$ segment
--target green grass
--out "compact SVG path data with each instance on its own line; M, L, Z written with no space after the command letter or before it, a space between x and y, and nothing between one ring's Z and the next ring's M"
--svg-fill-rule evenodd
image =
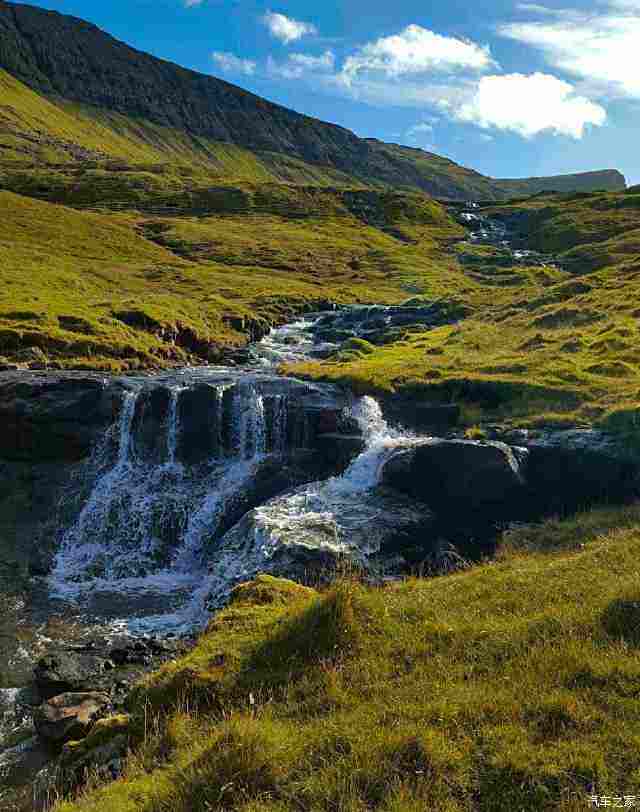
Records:
M402 392L433 400L458 398L474 411L474 418L535 425L554 414L556 424L599 423L612 429L623 428L623 420L612 416L636 412L640 395L640 372L636 350L639 339L637 289L640 270L640 208L635 203L637 196L620 193L561 196L543 195L530 201L489 209L495 216L518 214L526 220L529 244L536 249L558 253L560 268L511 267L499 249L461 243L454 247L456 261L445 278L430 279L424 298L447 296L466 306L471 315L457 325L424 332L408 330L402 339L365 356L332 359L296 367L294 371L314 378L353 383L359 391L375 393Z
M497 562L440 578L408 581L376 589L345 579L318 593L264 576L241 590L228 608L217 614L191 654L151 675L130 701L138 738L123 779L57 806L57 812L189 810L394 810L497 810L584 809L589 795L639 794L640 786L638 682L640 678L638 565L640 546L638 507L618 511L604 510L509 533Z
M50 363L118 370L159 367L192 360L215 359L224 348L245 343L249 324L273 325L328 299L339 302L400 302L411 288L425 286L442 261L440 245L461 232L440 206L418 195L411 201L412 221L392 195L379 197L383 221L421 242L408 252L405 243L352 214L340 194L273 185L226 188L215 199L223 211L205 217L166 217L145 215L135 211L116 213L82 211L0 191L0 280L4 293L0 311L0 355L17 360L32 359L33 347L42 351ZM237 201L246 199L248 208L233 214ZM184 339L173 345L170 337L177 333Z
M614 416L636 410L640 389L636 293L640 254L640 197L633 193L544 194L488 210L499 216L519 214L532 247L558 255L562 268L510 267L503 251L462 242L464 231L424 194L355 187L352 178L275 154L259 155L109 112L45 99L0 71L4 105L0 114L0 189L3 222L0 281L6 294L0 307L0 355L14 361L34 360L33 347L41 349L48 363L118 370L159 367L191 360L218 360L224 348L242 344L251 328L274 324L322 301L398 303L413 296L449 302L469 315L457 325L428 332L407 331L396 343L367 352L347 348L331 360L295 368L296 374L346 383L365 393L401 392L435 400L456 398L475 415L472 424L484 420L536 425L553 415L555 425L585 424L622 425ZM469 193L480 194L486 179L443 158L399 147L378 145L396 160L414 162L421 172L468 185ZM166 338L179 333L178 347Z

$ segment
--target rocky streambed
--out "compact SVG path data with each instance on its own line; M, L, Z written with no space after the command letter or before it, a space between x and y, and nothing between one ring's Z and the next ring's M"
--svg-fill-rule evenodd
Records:
M0 375L0 660L0 806L42 804L60 765L72 775L96 761L114 775L127 742L125 701L131 685L146 670L179 653L215 608L225 603L235 585L262 573L314 581L327 576L344 558L363 568L372 579L399 577L414 570L442 572L492 553L499 530L511 521L529 521L603 501L622 502L636 498L640 487L640 461L610 438L596 432L518 433L479 443L463 439L456 433L457 404L414 402L409 409L354 396L341 388L282 377L275 372L279 363L352 351L359 341L385 344L409 326L425 329L461 319L464 314L440 304L417 301L401 307L359 307L316 314L272 332L250 350L240 366L187 369L153 376L106 378L97 374L23 371Z

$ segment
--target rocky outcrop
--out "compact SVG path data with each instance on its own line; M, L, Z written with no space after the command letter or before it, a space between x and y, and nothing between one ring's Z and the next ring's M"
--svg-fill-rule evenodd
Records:
M640 455L631 445L607 433L588 428L552 432L536 431L516 431L505 435L505 439L525 448L528 456L526 469L528 514L534 518L545 515L566 514L598 504L620 504L637 499L640 494Z
M417 304L409 304L397 306L355 306L323 315L313 326L312 333L315 343L319 348L317 354L321 357L333 353L339 353L339 359L348 360L373 352L375 345L379 346L399 340L407 330L416 329L424 330L458 322L465 316L465 309L455 304L443 302L425 303L421 302Z
M57 652L48 654L39 660L34 669L34 680L38 693L43 699L48 700L63 693L87 691L95 685L96 677L106 670L111 670L113 666L109 659L90 653Z
M438 514L459 517L468 514L491 515L497 519L507 517L515 500L519 501L525 486L526 452L519 452L505 444L496 442L484 443L462 440L441 440L435 439L398 453L384 466L383 483L421 501Z
M95 692L66 693L53 697L41 705L34 714L34 721L37 732L42 739L53 746L60 746L66 742L82 738L87 735L94 723L108 712L111 700L107 694Z
M41 575L47 571L51 554L57 539L60 499L76 473L89 456L94 445L113 421L120 407L123 389L117 384L109 385L103 376L71 373L42 373L21 371L0 374L0 567L11 567L17 575Z
M121 389L109 385L102 376L55 373L44 374L20 372L0 374L0 459L38 463L50 461L61 462L75 462L87 456L95 440L97 433L109 425L117 412L122 396Z
M335 479L302 487L277 497L245 515L223 538L216 552L216 562L212 571L212 587L209 601L211 606L221 606L228 598L230 589L234 584L264 573L305 583L316 583L331 576L340 565L345 564L399 572L405 565L394 552L385 561L379 555L383 547L392 550L397 537L428 543L430 536L424 532L431 520L431 513L422 504L389 488L375 487L371 490L351 489ZM219 570L221 576L219 584L215 576Z

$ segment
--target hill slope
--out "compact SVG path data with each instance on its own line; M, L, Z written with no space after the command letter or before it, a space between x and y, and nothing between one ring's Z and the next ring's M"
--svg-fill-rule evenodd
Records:
M90 120L92 125L117 131L108 145L107 154L130 160L154 160L149 153L162 153L164 159L203 162L221 169L215 144L231 145L242 152L227 157L222 169L226 174L237 175L234 158L241 167L250 154L256 172L279 180L332 183L340 181L421 189L435 196L458 199L473 197L502 199L514 193L511 182L494 181L429 153L361 139L346 129L291 111L214 77L199 74L135 50L84 21L26 5L12 4L0 0L0 67L29 87L83 121ZM619 173L607 172L590 177L577 176L574 189L624 189L624 179ZM89 149L93 158L100 154L80 136L74 145ZM518 193L527 194L527 181L517 182ZM122 144L122 136L137 143L135 149ZM21 126L34 136L29 122L22 122ZM8 135L17 138L15 122ZM554 179L540 179L553 186ZM539 181L531 189L539 192Z
M322 593L264 576L237 589L230 607L215 616L193 652L150 677L131 698L130 741L134 749L119 780L55 807L58 812L186 812L203 809L251 812L336 811L422 812L584 810L592 796L637 795L640 784L638 685L638 508L623 513L601 512L531 530L512 531L504 560L445 577L396 583L380 589L344 583Z

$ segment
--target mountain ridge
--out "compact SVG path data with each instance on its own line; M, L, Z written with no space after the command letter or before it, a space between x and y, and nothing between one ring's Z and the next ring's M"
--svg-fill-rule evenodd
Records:
M362 139L344 127L319 120L274 103L216 77L201 74L139 51L84 20L28 5L0 1L0 66L31 90L57 103L82 105L89 116L96 110L102 115L121 116L186 133L198 149L201 138L246 150L268 165L281 163L273 155L346 175L355 184L419 189L435 197L454 199L504 199L515 194L528 194L527 178L517 181L495 180L426 152L369 139ZM621 190L627 185L622 175L614 170L577 175L568 189L564 181L562 191ZM542 179L546 191L553 185L554 178L543 178L531 187L538 191ZM289 166L285 172L295 181L297 168Z

